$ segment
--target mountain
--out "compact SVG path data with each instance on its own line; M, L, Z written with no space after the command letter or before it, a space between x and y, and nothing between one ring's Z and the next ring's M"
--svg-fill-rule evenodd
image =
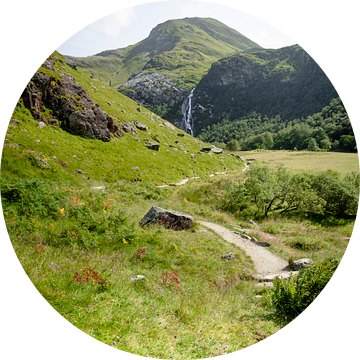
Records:
M242 169L243 165L235 158L230 155L201 152L202 148L211 146L192 137L130 99L96 79L91 79L89 75L59 53L54 52L36 72L24 90L12 116L6 136L2 156L1 169L2 175L17 178L52 179L79 184L112 184L118 181L143 182L149 184L158 185L176 182L186 177L207 176L216 171Z
M239 119L254 112L271 117L279 116L285 121L307 116L320 111L334 98L338 97L337 92L325 74L312 58L299 45L295 45L274 50L250 50L227 57L214 63L209 71L198 84L193 94L192 114L195 134L200 134L202 129L226 119L232 121Z
M77 66L81 68L92 76L106 82L111 86L141 104L147 106L168 118L174 120L183 100L207 72L214 62L229 55L254 48L261 49L261 47L241 34L218 21L210 18L184 18L186 19L170 20L156 26L147 38L137 44L121 49L105 51L90 57L82 58L67 57L76 62Z

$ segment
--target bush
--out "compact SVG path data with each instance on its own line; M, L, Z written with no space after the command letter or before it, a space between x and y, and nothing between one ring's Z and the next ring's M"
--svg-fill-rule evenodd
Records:
M303 311L311 304L324 288L334 273L339 263L339 260L328 259L320 263L301 270L297 276L291 276L290 279L285 280L275 279L274 286L271 298L271 303L278 314L293 319Z

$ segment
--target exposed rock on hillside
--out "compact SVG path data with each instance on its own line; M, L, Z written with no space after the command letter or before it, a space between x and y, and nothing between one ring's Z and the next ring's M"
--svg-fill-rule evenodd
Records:
M111 117L97 104L93 101L81 85L77 84L72 76L68 75L55 73L54 64L54 60L50 57L42 66L44 74L41 69L36 72L22 94L21 98L26 108L28 108L35 119L42 122L61 126L61 128L70 133L81 137L101 140L106 142L111 140L110 133L118 137L125 136L120 128L116 125Z
M182 101L186 94L186 90L176 87L176 83L180 80L176 76L169 74L165 75L154 72L139 72L132 75L127 82L118 88L117 90L139 103L143 105L162 105L171 106L178 102Z

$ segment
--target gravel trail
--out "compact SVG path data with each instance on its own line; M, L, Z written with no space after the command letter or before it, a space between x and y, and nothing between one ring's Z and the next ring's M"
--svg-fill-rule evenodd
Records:
M285 272L288 265L288 261L284 259L279 256L272 253L265 248L258 245L237 235L232 231L225 228L225 227L215 224L207 222L200 222L200 224L212 230L220 236L225 240L236 245L246 252L247 255L249 255L254 263L256 271L260 274L264 274L265 275Z

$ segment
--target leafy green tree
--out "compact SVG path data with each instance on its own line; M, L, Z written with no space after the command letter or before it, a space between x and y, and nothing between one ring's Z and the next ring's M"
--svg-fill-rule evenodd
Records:
M233 151L239 151L240 149L240 147L238 141L235 139L233 139L229 141L226 145L226 150Z
M331 143L329 139L328 138L324 138L326 139L321 140L320 145L321 148L328 151L329 150L331 149Z
M345 151L350 152L356 152L356 144L355 137L350 135L342 135L339 142L340 147Z
M263 143L266 149L271 149L274 143L273 138L270 132L266 132L264 135L264 138Z
M307 149L310 151L316 151L318 148L317 144L314 138L311 138L308 143L308 145Z

